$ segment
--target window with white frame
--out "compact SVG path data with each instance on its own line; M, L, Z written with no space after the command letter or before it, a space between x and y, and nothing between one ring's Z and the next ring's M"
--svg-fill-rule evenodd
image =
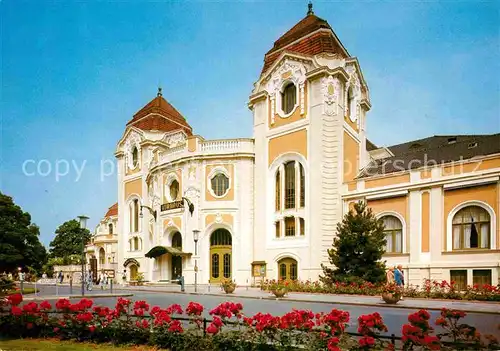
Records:
M138 149L135 145L132 150L132 165L134 168L137 167L139 160L139 156Z
M178 197L179 193L179 182L175 179L170 182L169 189L170 200L172 201L176 201Z
M384 232L386 236L386 253L402 253L403 244L402 230L403 226L400 219L395 216L391 215L387 215L380 218L383 220L385 228Z
M130 230L131 233L135 233L139 231L139 212L140 208L139 201L138 199L134 199L130 202L129 206L130 228L129 226Z
M216 173L211 179L211 188L213 193L218 197L222 197L226 195L229 189L229 178L224 173L220 172L221 173Z
M275 238L301 236L305 236L305 223L303 209L305 208L306 176L304 167L301 162L294 160L281 163L278 167L274 175L275 192L274 197L275 201L274 204L275 220L274 224L275 228Z
M285 85L282 92L281 93L281 108L284 114L289 114L292 112L296 105L297 101L297 88L294 83L290 82L289 83Z
M458 211L453 217L452 224L452 234L453 250L474 249L486 249L490 248L490 235L491 221L490 214L483 208L479 206L468 206Z

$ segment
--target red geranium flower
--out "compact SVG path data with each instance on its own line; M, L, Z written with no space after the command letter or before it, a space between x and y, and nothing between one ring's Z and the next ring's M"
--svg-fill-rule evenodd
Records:
M21 294L14 294L7 297L8 303L14 306L18 306L23 300L23 298Z

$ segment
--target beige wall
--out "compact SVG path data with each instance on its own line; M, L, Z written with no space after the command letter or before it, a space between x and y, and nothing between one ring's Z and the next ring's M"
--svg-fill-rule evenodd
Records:
M142 179L140 178L125 183L125 197L123 198L127 199L131 194L136 194L142 197Z
M500 157L496 158L474 162L470 162L462 164L458 164L445 167L442 170L442 175L445 176L454 175L464 173L489 169L496 168L500 168Z
M375 179L365 181L365 188L371 188L387 186L394 185L402 183L405 183L410 181L410 176L408 173L404 173L406 174L387 176Z
M422 207L421 224L421 231L422 235L421 242L421 248L422 252L430 252L430 192L426 191L422 193L422 197L421 202L422 202L421 209Z
M348 133L344 131L343 146L343 152L344 156L343 163L343 181L348 182L354 179L358 173L359 165L359 143Z
M282 154L289 152L294 152L298 153L307 158L307 131L305 128L300 130L280 136L273 138L269 140L268 155L268 160L270 166L274 160Z
M207 227L211 224L215 222L216 220L217 215L213 214L207 214L205 218L205 227ZM221 214L222 220L222 222L228 224L232 226L233 224L233 216L230 214Z

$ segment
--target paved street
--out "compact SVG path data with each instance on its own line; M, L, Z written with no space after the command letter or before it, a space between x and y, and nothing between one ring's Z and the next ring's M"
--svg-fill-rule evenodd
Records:
M134 293L133 300L145 300L152 305L167 306L175 302L185 307L189 301L201 302L206 308L206 312L223 301L234 301L241 302L244 306L244 314L252 315L258 312L267 312L277 315L281 315L293 309L307 309L316 312L327 312L334 308L348 311L351 316L351 325L356 325L357 316L378 311L383 317L389 329L389 334L393 333L400 336L401 326L406 323L408 314L419 309L379 306L355 305L338 302L334 304L326 302L312 302L298 301L294 299L298 294L290 294L292 297L279 300L249 298L241 295L246 291L245 287L236 293L241 296L221 294L217 296L205 294L196 295L188 293L162 292L160 288L156 288L156 292L150 291L142 291L134 287L134 289L123 289L113 291L120 293ZM475 326L483 333L493 334L500 337L500 331L497 327L500 323L500 314L484 313L469 313L464 322ZM112 306L116 303L116 297L106 297L94 300L96 304ZM55 287L42 287L41 296L54 296ZM60 295L68 295L69 287L63 287L59 289ZM360 296L341 296L351 301L360 299ZM439 315L439 311L430 311L433 321ZM212 287L210 293L219 294L220 289ZM90 294L102 294L101 289L94 289ZM323 300L332 295L315 295L307 294L311 296L320 296ZM498 308L498 304L490 304L492 310ZM355 327L351 327L348 331L355 331ZM440 305L442 301L432 301ZM251 294L250 288L247 293Z

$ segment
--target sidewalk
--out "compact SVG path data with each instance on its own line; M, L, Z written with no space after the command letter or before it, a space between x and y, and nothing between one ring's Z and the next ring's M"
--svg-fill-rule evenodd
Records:
M477 313L500 314L500 303L496 302L463 301L459 300L445 300L410 298L406 298L395 305L390 305L383 302L379 296L347 295L315 294L308 293L290 292L286 297L279 300L298 302L339 304L340 305L352 305L388 308L394 308L439 310L443 308L454 309L460 310L471 313ZM271 293L263 291L258 288L244 287L238 287L233 294L228 295L233 298L262 299L276 300L276 299ZM149 286L144 286L116 287L117 291L151 292L166 293L180 293L180 286L176 285L156 286ZM217 296L229 296L221 290L219 286L207 286L209 285L198 286L197 292L194 292L194 286L190 285L185 287L185 294Z
M69 299L76 299L85 298L94 299L99 298L122 297L129 297L133 296L133 293L116 293L110 294L112 293L106 294L89 294L85 293L87 294L83 296L81 294L75 295L45 295L41 296L32 294L26 295L23 296L23 301L39 301L48 300Z

